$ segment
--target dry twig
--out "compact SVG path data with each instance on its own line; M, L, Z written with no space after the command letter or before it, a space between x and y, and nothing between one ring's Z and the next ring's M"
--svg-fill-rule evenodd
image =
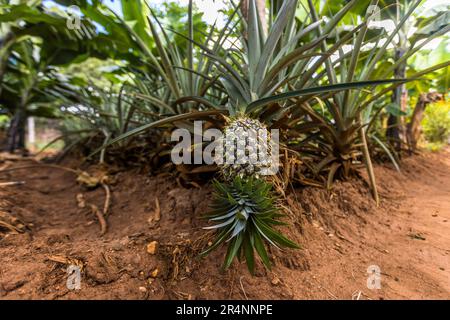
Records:
M244 278L244 276L241 276L239 279L240 284L241 288L241 289L243 292L245 299L248 300L248 298L244 289L242 281L242 278Z
M105 191L105 201L103 211L103 215L106 219L108 217L109 213L110 202L111 196L111 192L109 186L105 183L101 182L103 183L101 184Z
M0 187L9 186L21 185L25 184L25 181L12 181L8 182L2 182L0 183Z

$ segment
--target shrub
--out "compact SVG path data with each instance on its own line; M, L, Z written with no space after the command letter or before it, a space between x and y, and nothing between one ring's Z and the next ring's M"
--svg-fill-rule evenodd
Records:
M425 115L424 119L422 123L424 135L426 140L430 143L434 145L440 145L444 146L450 137L450 102L442 101L437 103L431 104L427 107L425 111Z

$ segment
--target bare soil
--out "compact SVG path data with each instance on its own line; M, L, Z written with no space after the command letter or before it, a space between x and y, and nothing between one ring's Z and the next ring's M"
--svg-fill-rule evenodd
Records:
M90 190L76 183L74 173L52 168L37 167L1 173L0 181L26 181L22 185L0 186L0 219L17 228L16 233L0 225L0 299L450 299L450 149L439 153L426 153L405 159L401 174L388 165L380 165L376 168L382 203L378 208L370 197L366 181L354 180L337 183L331 192L317 188L298 189L288 195L286 221L290 224L282 231L302 246L301 250L270 250L274 268L269 272L259 263L255 277L249 274L245 265L235 262L227 272L220 271L225 247L202 259L197 256L213 236L201 229L209 223L200 217L207 211L212 189L207 185L185 189L166 175L152 176L136 171L117 172L110 183L111 203L107 233L101 237L99 224L88 203L103 209L106 191L100 187ZM81 290L69 290L66 285L67 267L70 263L82 267ZM368 267L379 266L381 274L381 289L368 289ZM0 169L36 164L32 160L10 159L0 164ZM82 208L80 193L86 205Z

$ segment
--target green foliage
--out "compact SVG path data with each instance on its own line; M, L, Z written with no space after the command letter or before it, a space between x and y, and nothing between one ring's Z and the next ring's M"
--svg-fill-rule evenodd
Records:
M271 190L271 185L263 180L254 178L244 179L237 176L229 183L222 183L214 180L215 195L212 210L206 218L218 224L204 228L217 230L217 238L203 254L206 254L228 241L228 249L223 266L226 270L235 258L244 258L251 273L253 273L255 264L254 251L256 251L264 265L269 269L271 264L264 244L270 244L276 247L298 248L298 245L286 238L272 227L283 223L278 220L281 216L275 204L275 200Z
M154 13L166 30L173 31L168 33L170 41L174 43L177 48L185 55L188 48L189 41L184 37L179 34L183 34L189 37L187 25L188 21L188 11L187 6L182 6L176 2L163 2L160 7L153 6ZM199 43L205 43L208 28L207 24L203 21L203 12L195 7L195 2L194 4L192 18L192 29L196 32L193 32L193 40Z
M450 136L450 102L439 102L428 105L425 111L425 116L422 123L423 129L424 134L427 141L431 143L438 144L446 144Z
M436 40L437 45L432 49L422 50L418 52L409 60L409 72L413 72L431 65L443 63L450 60L450 52L448 48L450 47L450 39L447 35ZM418 81L411 83L408 87L412 95L419 95L433 89L439 92L446 92L450 86L450 67L446 67L435 71L423 77L423 81Z
M101 60L97 58L89 58L79 63L73 63L64 68L60 69L61 73L72 76L70 82L75 85L79 85L81 87L91 84L95 84L95 86L104 90L111 87L112 83L117 85L118 88L123 81L118 77L121 75L113 72L120 70L123 65L120 61L108 60Z
M9 121L10 121L10 118L8 116L4 115L0 115L0 130L5 130Z
M371 173L371 161L368 150L369 146L365 143L367 127L371 129L379 114L385 111L396 116L403 115L398 103L390 101L392 91L409 80L398 81L386 86L375 83L362 90L342 90L330 95L322 101L309 102L301 98L297 105L309 117L304 121L298 121L291 132L295 133L296 140L291 140L292 148L298 151L306 158L311 158L314 175L324 173L328 175L326 181L329 188L335 177L346 177L355 168L354 163L360 163L361 155L364 155L364 160L371 179L372 189L376 190L375 178ZM371 26L371 16L367 12L359 26L352 26L349 31L344 28L336 28L335 41L321 46L324 53L334 46L338 46L336 60L325 60L325 68L322 72L330 83L364 81L379 79L391 79L397 77L395 71L406 63L421 48L433 40L449 31L450 26L441 24L441 14L422 22L421 29L427 27L426 37L419 36L409 37L409 44L405 39L409 24L420 1L404 2L400 7L388 1L360 1L356 4L351 2L347 4L351 16L360 5L381 5L381 12L391 18L395 27L393 31L388 32L384 28L378 29ZM408 79L415 79L449 66L448 60L430 67L408 73ZM403 49L404 54L400 59L392 60L396 53L390 47ZM346 36L353 47L347 53L343 48ZM311 12L318 18L315 7L308 1ZM340 26L348 22L343 18ZM334 17L340 16L338 11ZM414 81L415 84L423 81ZM322 111L325 106L326 112Z

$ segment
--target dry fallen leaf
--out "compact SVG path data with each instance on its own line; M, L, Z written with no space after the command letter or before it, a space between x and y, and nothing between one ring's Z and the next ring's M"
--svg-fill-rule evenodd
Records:
M94 188L101 184L101 183L105 183L108 181L108 177L105 172L101 171L97 172L93 174L92 175L84 171L82 171L78 176L76 180L81 184L82 184L89 188Z
M93 188L95 187L100 183L100 179L97 178L92 176L86 172L84 171L80 173L77 178L76 181L84 185L89 188Z
M85 264L84 266L84 262L78 259L70 258L63 256L47 256L48 260L58 263L66 265L75 265L79 267L83 271Z
M273 285L277 285L280 284L281 281L280 280L278 277L274 277L271 282Z

